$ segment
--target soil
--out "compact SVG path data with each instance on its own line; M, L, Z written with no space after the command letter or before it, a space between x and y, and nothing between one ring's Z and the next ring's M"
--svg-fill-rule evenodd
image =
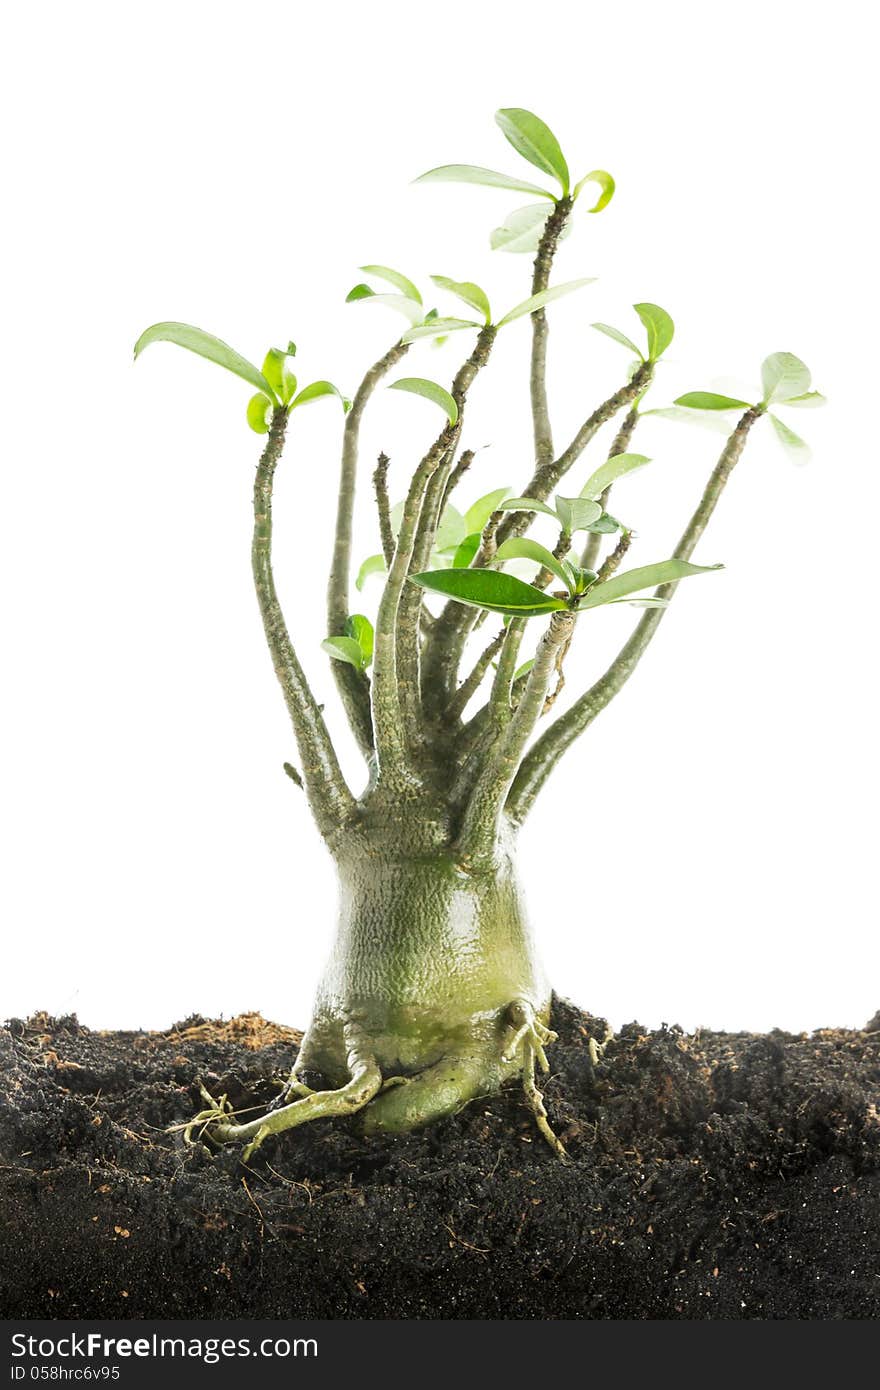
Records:
M237 1151L186 1147L166 1129L201 1109L196 1079L242 1108L266 1104L289 1069L300 1035L250 1014L222 1023L194 1017L164 1033L90 1032L73 1017L12 1021L0 1036L0 1311L6 1317L52 1318L861 1319L880 1315L880 1015L862 1031L751 1035L624 1027L593 1068L587 1040L605 1035L603 1023L558 1000L553 1023L560 1033L545 1094L550 1119L572 1156L564 1167L537 1133L518 1087L471 1104L456 1116L412 1136L365 1139L352 1121L320 1121L268 1142L246 1167Z

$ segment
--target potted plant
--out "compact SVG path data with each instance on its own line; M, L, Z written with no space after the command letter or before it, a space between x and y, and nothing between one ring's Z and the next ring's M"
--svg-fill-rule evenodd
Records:
M328 380L300 386L294 374L295 344L269 350L259 368L208 332L177 322L154 323L137 341L136 356L157 340L176 343L221 365L252 385L246 420L265 440L254 483L253 576L266 639L296 737L300 766L286 769L307 796L317 828L339 871L340 905L335 940L305 1039L282 1095L264 1114L245 1119L203 1088L205 1106L185 1128L186 1135L241 1145L245 1159L267 1138L319 1117L361 1114L367 1132L404 1131L430 1122L511 1081L521 1082L539 1130L562 1159L566 1151L548 1122L536 1075L546 1070L551 996L524 909L516 868L517 834L554 768L629 679L661 624L682 580L719 568L692 558L753 429L769 424L785 448L799 456L806 446L775 410L822 404L805 365L788 351L767 356L752 400L695 389L668 406L646 406L658 361L673 339L673 319L655 303L636 303L633 335L603 322L592 325L632 357L615 392L589 412L563 448L554 439L547 396L548 308L589 282L551 283L554 254L586 201L599 214L614 194L613 178L597 169L573 183L558 140L538 116L519 108L498 111L496 120L515 151L540 171L541 183L468 165L444 165L421 176L430 183L454 180L506 189L531 198L492 234L494 248L535 255L529 296L497 316L479 284L432 276L436 290L466 306L461 316L428 309L418 285L394 268L370 264L348 300L399 310L407 327L367 371L350 401ZM349 787L276 591L272 563L273 482L301 406L329 396L344 410L338 501L327 592L326 656L331 660L342 705L365 760L365 786ZM640 419L651 413L687 420L708 416L731 421L719 457L672 554L633 562L634 517L619 518L611 492L617 480L651 462L632 448ZM532 323L529 393L533 426L530 472L516 492L500 485L459 510L455 505L473 458L466 431L467 403L491 364L497 337L526 315ZM355 490L360 479L359 430L371 398L380 386L417 394L443 417L429 449L414 464L402 503L390 506L387 454L379 456L372 478L383 550L356 565L352 536ZM558 713L567 653L599 606L630 603L641 610L627 640L602 676ZM415 343L454 334L465 344L460 367L448 387L400 368ZM614 419L618 429L605 459L583 466L585 451L602 426ZM354 575L359 592L375 573L383 578L373 620L351 598ZM553 520L550 545L527 534L538 517Z

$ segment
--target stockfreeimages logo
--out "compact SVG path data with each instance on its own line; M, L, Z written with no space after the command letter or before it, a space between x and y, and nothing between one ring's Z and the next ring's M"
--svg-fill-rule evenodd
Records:
M16 1332L11 1336L12 1379L39 1378L34 1376L38 1362L100 1361L111 1362L117 1359L162 1359L197 1360L210 1365L225 1359L261 1358L318 1357L318 1344L315 1338L263 1338L256 1342L247 1337L235 1338L164 1337L155 1333L141 1337L109 1337L99 1332L65 1334L59 1337L40 1337ZM94 1377L81 1376L76 1378L110 1378L97 1372L110 1369L93 1367Z

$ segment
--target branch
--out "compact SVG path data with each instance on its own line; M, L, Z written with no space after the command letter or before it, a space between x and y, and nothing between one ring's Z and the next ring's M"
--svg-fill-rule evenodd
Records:
M633 533L629 530L623 530L613 550L606 557L599 569L596 582L602 583L611 578L616 571L632 545Z
M558 458L538 467L521 495L545 501L561 480L579 458L599 429L621 409L636 400L647 388L653 376L654 363L644 361L633 375L629 382L604 401L584 422L568 446ZM534 513L511 512L507 514L504 524L499 529L498 537L499 543L514 535L522 535L534 518Z
M387 567L390 567L394 555L395 541L391 521L389 497L387 487L387 476L390 459L383 451L378 457L377 463L373 476L373 482L377 507L382 550Z
M531 314L532 330L532 343L530 373L530 394L533 423L535 458L539 465L547 465L553 459L553 443L546 387L546 362L549 331L545 310L541 309ZM554 256L573 205L569 196L559 200L544 227L533 268L531 295L547 290Z
M666 611L662 608L652 608L645 611L629 639L600 679L563 715L556 720L536 742L523 761L508 797L507 810L514 824L521 824L550 774L567 750L625 685L653 638ZM673 558L686 560L690 558L714 511L730 476L744 449L748 433L763 411L753 406L742 416L724 448L699 503L673 553ZM657 597L672 599L677 585L673 583L658 587Z
M416 573L427 568L439 525L455 454L455 447L462 428L468 392L478 373L488 362L497 332L495 326L487 325L480 331L473 350L456 374L451 390L458 412L457 421L450 445L429 482L421 511L409 569ZM421 660L420 621L423 608L423 593L416 585L409 585L401 595L397 624L397 656L399 677L403 688L402 707L409 742L414 745L423 737L420 666Z
M507 630L502 628L490 642L479 657L467 678L461 683L447 709L445 721L452 726L458 722L470 700L479 688L489 668L501 649Z
M441 612L434 627L426 654L423 690L431 692L435 713L443 709L450 699L466 641L474 625L476 611L450 600ZM630 404L645 391L653 374L653 363L642 364L631 380L603 402L586 420L570 445L556 461L537 466L531 479L520 495L545 501L567 471L572 467L597 431L621 409ZM473 568L483 567L491 562L498 545L508 538L522 536L530 528L536 514L531 512L504 512L492 532L491 544L487 545L485 533L480 549L472 562Z
M539 644L535 660L518 706L492 749L475 787L464 815L458 846L461 862L465 868L490 857L493 853L499 824L505 801L527 742L541 714L549 683L555 667L557 650L570 639L575 620L575 613L561 610L552 614L549 626Z
M635 429L640 417L637 406L633 406L627 414L611 445L607 458L610 459L628 451ZM593 532L588 535L580 563L582 568L596 570L602 541L601 533ZM606 512L611 491L610 486L602 492L601 500L602 510Z
M450 501L450 496L472 464L475 454L474 450L470 449L462 452L456 465L449 477L443 499L443 508Z
M474 787L482 772L485 761L497 737L497 732L491 727L488 717L488 706L484 706L479 717L467 726L467 740L459 740L460 750L456 750L456 762L454 774L448 795L448 803L454 813L463 811L469 802Z
M490 724L490 703L486 702L459 731L454 744L454 759L459 768L450 795L450 802L454 805L463 805L469 797L481 770L484 753L497 737L497 730ZM510 692L510 701L514 711L518 705L528 680L528 672L520 675L513 681ZM506 633L505 628L498 636L502 639Z
M398 615L402 594L407 582L425 495L433 475L457 439L459 425L447 425L420 463L414 475L405 501L394 553L378 610L374 640L372 695L372 712L379 766L379 777L394 785L405 785L409 780L410 769L403 707L404 700L411 703L417 693L407 689L398 668Z
M541 713L545 717L561 694L565 686L566 682L564 671L564 661L573 640L573 629L566 641L557 648L554 666L556 674L556 683L552 692L547 693Z
M482 737L483 727L475 722L484 715L486 722L493 722L497 731L506 721L506 712L512 707L515 684L513 677L524 628L513 619L508 627L500 632L479 659L467 682L460 686L447 710L446 723L454 723L459 718L467 702L477 689L490 663L503 643L504 655L498 669L489 700L461 732L464 737L459 741L465 749L470 746L469 741L474 730L479 728ZM557 560L563 559L570 549L571 537L563 528L552 553ZM555 576L548 568L542 568L532 582L534 588L544 591ZM494 539L494 532L504 513L496 512L491 517L483 534L484 544ZM466 684L470 686L465 701L459 700ZM499 710L504 712L500 719L496 717ZM499 680L505 683L503 694Z
M321 833L328 842L350 821L355 812L355 802L341 772L333 745L320 710L295 653L276 592L271 560L272 530L272 496L274 473L282 452L288 419L286 410L276 406L266 445L257 467L254 491L254 528L252 544L252 569L266 638L292 723L300 756L307 798Z
M490 722L499 733L511 719L511 690L519 652L525 630L526 619L511 618L508 625L489 699L489 710Z
M474 456L474 450L463 451L457 467L453 468L455 450L453 446L432 480L420 522L414 557L416 570L428 563L444 508L451 490L470 465ZM497 327L488 324L481 331L472 352L458 371L452 384L451 393L458 411L457 430L460 435L469 390L478 373L488 362L497 334Z
M351 564L352 522L355 497L360 423L369 398L382 378L407 352L409 346L399 341L369 369L358 388L346 418L343 439L334 546L327 591L327 636L343 635L349 612L349 581ZM373 733L370 715L369 682L364 674L345 662L333 661L331 667L348 720L363 752L369 756L373 746Z

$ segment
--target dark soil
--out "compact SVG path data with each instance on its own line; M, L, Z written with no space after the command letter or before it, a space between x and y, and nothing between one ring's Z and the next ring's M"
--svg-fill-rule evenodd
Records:
M5 1317L338 1318L840 1319L880 1317L880 1018L862 1032L827 1030L807 1036L653 1032L629 1024L610 1044L594 1073L586 1043L603 1025L559 1001L546 1106L573 1159L563 1167L536 1132L518 1089L473 1103L457 1116L411 1137L366 1140L351 1122L318 1122L266 1143L247 1168L231 1150L188 1149L164 1129L200 1109L196 1077L240 1107L266 1104L291 1065L298 1035L250 1015L223 1024L192 1018L166 1033L102 1033L40 1015L0 1032L0 1311Z

